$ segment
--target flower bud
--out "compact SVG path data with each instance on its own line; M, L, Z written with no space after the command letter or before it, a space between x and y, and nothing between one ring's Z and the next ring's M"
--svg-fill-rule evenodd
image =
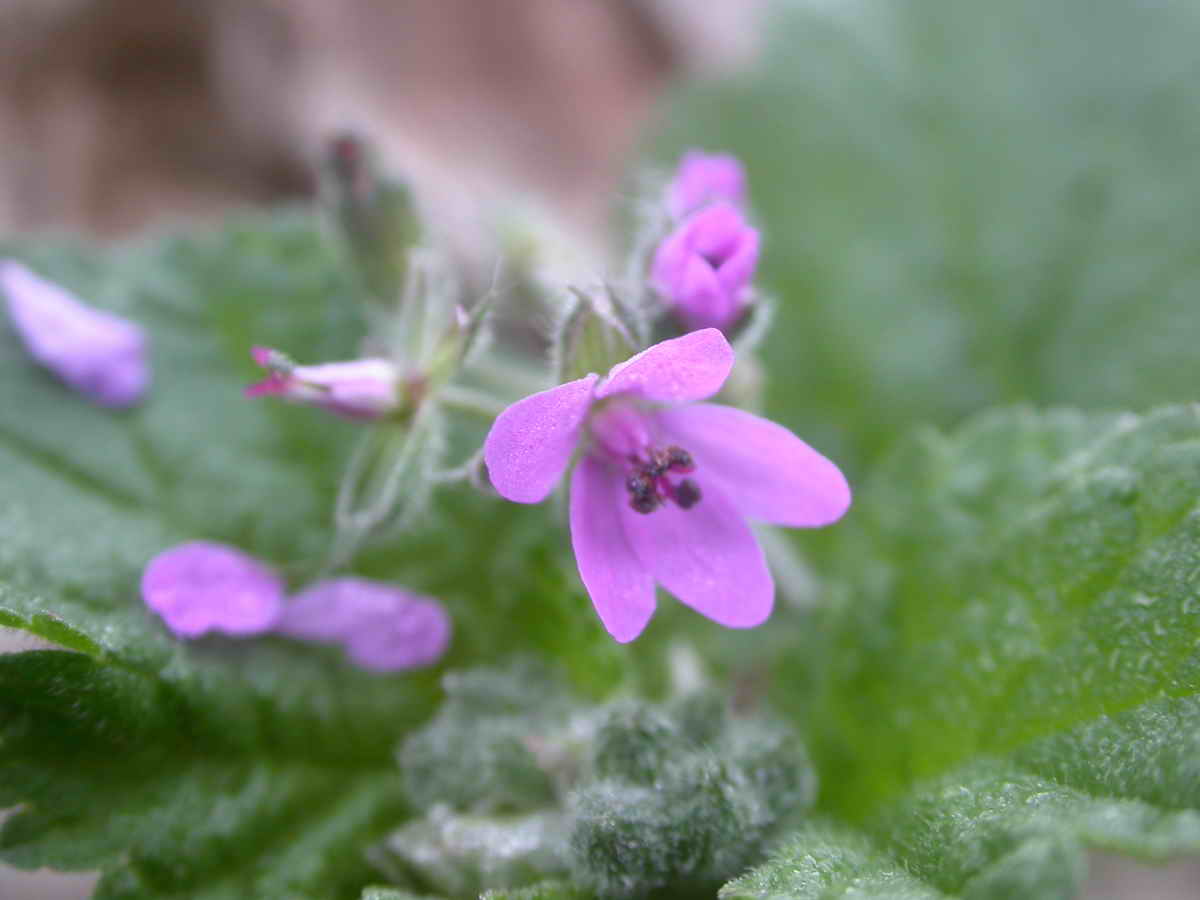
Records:
M750 298L752 281L758 262L760 238L758 231L750 226L736 207L725 201L710 206L688 217L659 245L651 264L651 282L683 325L690 330L712 327L729 331L743 315Z
M572 288L576 303L564 320L555 340L554 352L558 358L558 379L564 382L583 377L592 372L606 372L615 364L629 357L636 349L631 327L627 324L628 316L613 292L608 289L585 291Z
M253 359L270 373L263 380L245 389L247 397L280 396L289 401L317 406L346 419L364 421L378 419L398 410L402 401L399 375L395 367L387 360L375 358L297 367L284 353L264 347L254 347L251 352Z
M678 220L712 203L724 201L740 208L745 203L746 181L744 168L736 157L726 154L707 154L701 151L691 150L684 154L674 177L668 186L667 195L667 206L672 217Z
M408 266L409 250L420 240L420 227L410 192L402 183L383 179L378 172L369 145L360 137L350 132L335 135L329 142L321 174L322 194L334 227L343 241L352 264L369 299L384 309L390 309L399 304Z

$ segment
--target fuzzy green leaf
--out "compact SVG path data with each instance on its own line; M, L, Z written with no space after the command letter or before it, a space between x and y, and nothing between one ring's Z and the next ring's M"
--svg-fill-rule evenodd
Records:
M29 362L7 328L0 336L0 623L32 633L60 648L0 656L0 807L21 807L0 832L3 860L17 866L104 870L98 898L329 898L355 895L370 878L363 848L405 816L400 779L390 753L399 736L430 713L438 694L433 673L381 678L350 668L336 653L282 640L177 642L142 605L137 582L150 557L178 541L200 537L228 541L278 563L294 581L312 576L327 543L334 486L352 428L316 426L308 411L244 399L240 389L254 374L246 356L251 343L277 344L310 359L352 355L359 327L333 261L307 217L239 223L207 236L174 238L100 254L61 246L11 251L94 302L138 319L151 335L155 382L145 405L124 414L96 409Z
M1012 410L980 416L949 436L925 429L901 446L859 492L857 507L831 552L828 568L847 573L811 629L812 641L786 674L816 687L812 696L791 705L806 723L822 780L820 806L843 825L811 825L792 839L768 865L725 888L726 897L1072 897L1086 871L1084 848L1110 849L1153 859L1200 851L1200 671L1197 667L1200 566L1200 407L1173 407L1140 417Z

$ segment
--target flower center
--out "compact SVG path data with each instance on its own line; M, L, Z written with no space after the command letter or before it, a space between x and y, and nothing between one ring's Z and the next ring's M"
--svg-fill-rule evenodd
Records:
M626 479L625 486L630 495L630 506L639 513L648 514L667 502L675 502L682 510L690 509L702 499L701 490L694 480L686 477L673 482L670 476L689 474L695 470L695 464L690 453L677 446L670 446L664 449L650 448L643 454L629 456L630 472Z
M656 428L653 417L633 403L617 402L602 406L591 420L590 429L595 449L611 463L622 467L625 472L625 484L631 508L640 513L649 514L670 501L686 511L702 500L701 490L694 480L684 477L696 469L691 453L679 446L658 444L655 439Z

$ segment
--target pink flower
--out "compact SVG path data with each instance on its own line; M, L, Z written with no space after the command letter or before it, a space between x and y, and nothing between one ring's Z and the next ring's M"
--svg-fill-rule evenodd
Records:
M621 643L641 634L654 611L656 583L714 622L733 628L754 627L767 619L773 606L774 584L747 519L795 527L821 527L840 519L850 504L850 489L838 468L782 426L730 407L700 402L716 394L734 364L732 347L717 329L703 329L656 345L616 366L604 380L595 374L528 397L509 407L497 418L485 442L485 458L493 485L507 499L523 503L539 503L556 486L578 446L584 451L570 479L570 534L581 578L606 629Z
M245 389L246 396L254 397L266 395L279 396L294 402L317 406L344 418L358 421L378 419L393 411L399 404L399 376L395 366L385 359L374 358L309 366L296 366L281 352L264 347L254 347L251 352L252 358L269 371L267 378Z
M147 355L147 338L140 327L127 319L87 306L61 287L38 276L21 263L0 260L0 287L7 300L8 315L30 355L66 383L100 405L117 408L131 407L143 397L151 378Z
M673 218L680 219L716 201L726 201L738 207L744 205L746 189L746 178L744 169L739 160L729 154L707 154L695 149L685 153L680 162L677 172L668 187L667 196L668 209Z
M738 320L746 304L758 260L760 240L759 231L749 226L737 208L725 201L710 206L692 215L664 240L655 253L651 267L651 280L656 288L671 305L684 325L691 330L710 327L727 329Z
M162 618L170 630L178 637L194 638L213 630L236 636L250 636L264 633L274 626L282 610L284 591L283 581L266 565L232 547L205 541L193 541L176 546L159 554L150 561L143 573L141 588L144 603Z
M451 634L451 621L439 602L386 583L355 577L342 577L318 582L293 597L285 608L276 630L283 635L316 642L341 644L352 661L361 667L377 671L392 671L429 665L437 661L447 649Z

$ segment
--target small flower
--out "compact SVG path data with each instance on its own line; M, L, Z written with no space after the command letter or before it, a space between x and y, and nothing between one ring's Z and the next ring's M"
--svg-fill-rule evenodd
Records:
M680 162L679 167L667 190L667 205L671 216L678 220L714 202L725 201L739 207L744 204L746 191L746 178L743 166L736 157L726 154L707 154L695 149L685 153Z
M572 474L569 517L572 543L581 578L606 629L621 643L640 635L654 611L656 583L705 616L727 627L748 628L765 622L773 606L774 584L747 519L794 527L821 527L840 519L850 504L850 489L837 467L781 426L731 407L701 402L719 391L733 365L733 350L718 330L706 328L656 345L613 368L605 379L593 374L521 400L500 414L485 441L485 458L493 485L508 500L533 504L547 497L566 469L577 446L584 450Z
M162 617L168 628L178 637L195 638L213 630L235 636L250 636L264 633L274 626L283 609L284 583L268 566L232 547L205 541L192 541L166 550L152 559L144 571L141 584L142 597L148 607Z
M131 407L142 398L150 382L146 335L140 327L127 319L87 306L61 287L38 276L21 263L0 260L0 287L7 299L8 315L30 355L66 383L100 405L116 408Z
M664 240L655 253L651 267L651 280L685 326L691 330L709 327L727 329L739 319L749 298L750 286L758 262L760 238L758 231L749 226L737 208L725 201L710 206L692 215Z
M281 396L290 401L317 406L344 418L359 421L378 419L394 411L400 404L400 380L396 367L386 359L374 358L309 366L296 366L284 353L264 347L253 347L251 357L270 372L263 380L245 389L246 397L256 397L266 395Z
M351 660L359 666L376 671L392 671L429 665L437 661L448 647L451 631L450 618L438 602L385 583L357 577L342 577L318 582L293 597L285 608L276 630L286 636L317 642L342 644Z

